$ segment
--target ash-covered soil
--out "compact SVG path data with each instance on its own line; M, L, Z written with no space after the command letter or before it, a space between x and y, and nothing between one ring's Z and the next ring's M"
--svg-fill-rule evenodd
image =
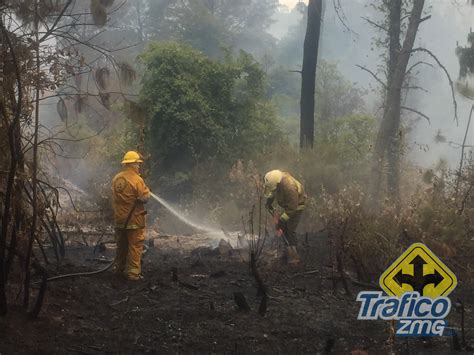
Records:
M248 265L246 251L229 250L223 247L214 250L206 246L202 236L184 237L169 236L156 238L144 257L143 271L145 280L137 282L125 281L110 270L96 276L71 278L51 282L39 318L35 320L29 320L20 306L21 299L12 305L6 318L0 318L0 354L41 352L45 353L243 353L351 353L355 354L378 353L454 353L453 337L425 339L413 338L395 338L391 344L389 321L357 321L359 304L355 300L357 292L365 288L353 284L349 284L351 295L346 294L340 281L335 287L331 278L333 274L325 236L307 242L303 251L304 266L290 269L280 263L274 252L267 250L260 267L260 272L268 289L269 299L266 314L262 317L258 312L261 297L257 293L257 287ZM98 253L93 254L93 247L75 246L68 249L66 258L60 267L50 266L53 274L99 269L106 264L97 261ZM453 300L460 298L464 301L466 340L471 343L474 335L473 303L473 281L460 279L458 288L452 295ZM251 307L250 311L239 311L234 300L234 292L242 292ZM460 315L453 310L448 321L450 325L460 330ZM114 255L113 244L108 244L102 257L109 261ZM172 268L177 268L178 281L173 281ZM12 292L18 291L18 287L12 287Z

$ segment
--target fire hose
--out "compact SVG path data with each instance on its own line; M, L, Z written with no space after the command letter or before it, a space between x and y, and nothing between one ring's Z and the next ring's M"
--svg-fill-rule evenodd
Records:
M108 270L114 265L115 261L116 260L113 260L103 268L95 271L74 273L59 275L48 278L47 277L47 281L53 281L57 280L71 277L86 276L90 276L99 274L104 272ZM124 225L124 230L127 227L133 213L136 208L139 202L139 199L136 199L128 215ZM41 281L32 283L33 284L41 283L39 282Z

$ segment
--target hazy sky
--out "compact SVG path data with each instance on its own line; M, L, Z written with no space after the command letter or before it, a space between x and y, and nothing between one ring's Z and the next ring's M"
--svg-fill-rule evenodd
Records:
M294 7L299 1L300 0L280 0L280 3L283 4L287 5L290 9ZM308 1L306 0L302 0L306 3Z

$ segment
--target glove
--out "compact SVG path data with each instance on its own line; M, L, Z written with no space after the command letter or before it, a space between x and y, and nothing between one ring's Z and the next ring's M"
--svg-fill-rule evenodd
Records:
M136 199L137 203L141 203L143 204L147 203L149 198L147 197L139 197Z
M269 213L272 215L274 215L274 211L275 213L273 206L269 205L268 206L267 204L266 209L268 212Z

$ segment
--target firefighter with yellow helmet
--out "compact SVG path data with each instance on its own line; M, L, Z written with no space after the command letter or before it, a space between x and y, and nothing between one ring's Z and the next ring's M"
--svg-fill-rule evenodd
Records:
M121 273L127 280L138 280L142 278L141 273L141 259L143 252L143 246L145 238L145 229L146 223L145 219L146 211L144 205L150 197L150 191L139 173L140 166L143 160L139 153L132 151L128 151L124 156L122 160L122 171L115 175L112 181L113 205L116 234L117 247L115 261L115 265L117 273Z
M274 216L274 210L273 205L275 200L283 210L277 221L277 230L282 230L287 247L288 264L296 264L300 263L300 258L297 249L296 229L300 220L302 212L305 206L306 196L303 185L288 173L280 170L273 170L266 173L264 177L264 196L266 199L266 206L269 212Z

